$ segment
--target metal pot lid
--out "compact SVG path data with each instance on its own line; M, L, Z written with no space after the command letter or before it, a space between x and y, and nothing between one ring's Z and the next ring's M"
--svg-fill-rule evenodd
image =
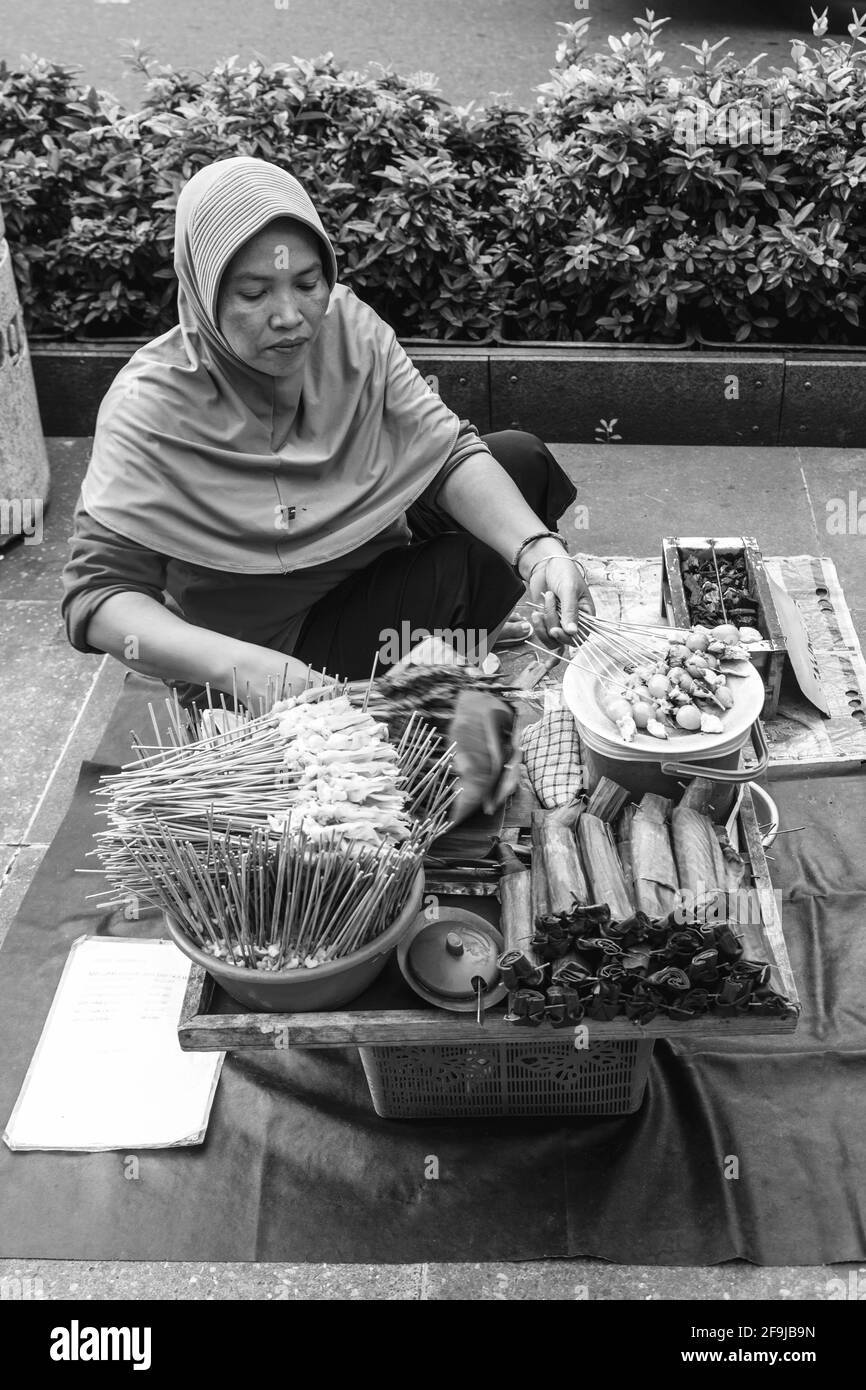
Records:
M407 962L413 976L430 993L449 1000L472 1001L478 997L477 979L483 981L483 992L487 993L499 983L498 957L501 953L501 938L496 929L479 917L466 921L469 914L451 915L446 911L444 915L423 928L410 943L407 952Z

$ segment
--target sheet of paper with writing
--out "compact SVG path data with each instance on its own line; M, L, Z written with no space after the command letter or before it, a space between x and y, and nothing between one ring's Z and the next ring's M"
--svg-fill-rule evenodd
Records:
M189 973L189 962L170 940L82 937L73 944L31 1064L3 1138L11 1150L124 1150L200 1144L203 1140L224 1054L183 1053L177 1040L177 1023Z

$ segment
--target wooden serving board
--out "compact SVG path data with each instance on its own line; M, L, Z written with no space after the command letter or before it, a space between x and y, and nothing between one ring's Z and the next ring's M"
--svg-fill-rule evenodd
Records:
M503 1005L489 1011L480 1027L471 1015L453 1013L430 1006L390 1007L386 987L375 985L352 1006L332 1012L286 1014L224 1011L231 1006L202 968L193 965L178 1025L179 1046L187 1051L284 1049L290 1047L342 1047L356 1045L435 1045L526 1040L568 1035L569 1028L560 1029L547 1022L529 1030L505 1021ZM771 987L800 1005L783 934L778 898L772 885L751 793L746 787L738 815L739 848L750 867L757 911L738 926L746 958L770 962L772 969ZM587 1020L578 1027L587 1029L588 1042L682 1037L695 1040L793 1032L797 1026L798 1017L705 1017L687 1022L661 1018L641 1026L622 1018L608 1022ZM495 900L489 897L483 903L495 920ZM421 1003L405 986L396 992ZM523 827L510 826L510 835L519 834Z

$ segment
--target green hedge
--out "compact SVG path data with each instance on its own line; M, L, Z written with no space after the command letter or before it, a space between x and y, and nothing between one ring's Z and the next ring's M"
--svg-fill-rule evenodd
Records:
M72 69L35 59L15 72L0 65L0 197L29 331L75 337L158 333L174 323L173 210L180 187L202 164L241 152L284 164L306 184L337 245L342 276L403 335L447 339L675 341L694 335L738 341L864 342L860 316L866 272L866 22L853 24L849 41L793 42L791 66L760 74L705 44L676 76L659 47L664 21L646 19L599 55L586 54L588 18L565 26L550 81L540 88L535 109L455 107L442 100L431 78L360 74L339 68L332 57L268 66L227 61L201 78L132 56L148 79L144 106L133 114L79 82ZM763 134L746 128L762 112Z

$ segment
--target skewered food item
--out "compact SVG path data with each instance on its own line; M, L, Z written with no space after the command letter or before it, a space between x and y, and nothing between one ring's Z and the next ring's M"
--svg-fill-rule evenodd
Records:
M311 840L338 831L341 838L381 844L388 838L398 841L408 838L411 826L404 791L399 787L400 772L396 748L387 741L387 729L364 712L353 708L346 696L313 702L289 700L277 705L272 712L278 717L277 735L286 741L283 763L295 777L284 811L269 816L272 829L302 829Z
M734 695L720 662L748 659L748 649L740 643L737 629L730 624L711 630L697 626L684 637L666 642L657 635L651 639L644 639L638 649L643 654L638 663L630 662L619 691L607 677L605 693L600 702L602 710L615 725L624 741L633 742L638 731L663 739L691 733L719 734L725 731L720 716L734 706Z

